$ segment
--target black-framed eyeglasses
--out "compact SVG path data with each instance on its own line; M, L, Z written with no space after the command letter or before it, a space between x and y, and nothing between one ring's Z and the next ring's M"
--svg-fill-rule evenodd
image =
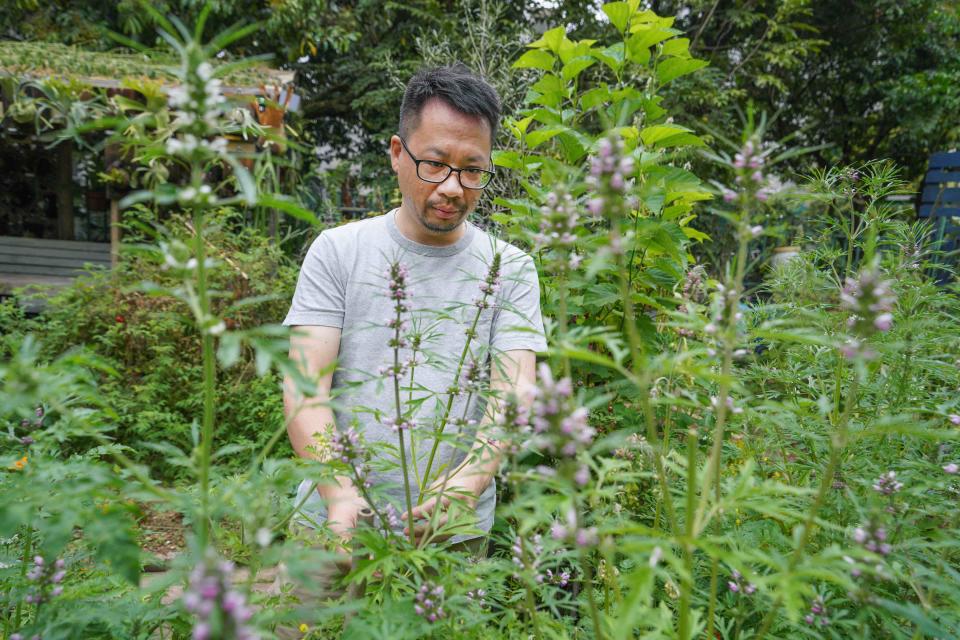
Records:
M456 172L461 186L467 189L481 190L488 186L495 174L493 171L474 167L460 168L455 168L445 163L431 160L424 160L416 158L409 149L402 137L398 136L403 148L415 163L418 177L424 181L432 183L442 183L447 180L451 172Z

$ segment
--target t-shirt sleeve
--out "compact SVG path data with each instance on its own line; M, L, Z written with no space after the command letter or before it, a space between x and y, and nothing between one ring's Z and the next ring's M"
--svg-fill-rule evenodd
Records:
M491 330L491 348L497 353L521 348L543 353L547 349L540 306L540 291L538 277L533 260L527 254L522 254L504 265L502 281L502 296L493 316Z
M325 231L312 243L301 268L290 309L282 324L289 326L295 325L322 326L342 328L345 310L346 290L346 279L334 244Z

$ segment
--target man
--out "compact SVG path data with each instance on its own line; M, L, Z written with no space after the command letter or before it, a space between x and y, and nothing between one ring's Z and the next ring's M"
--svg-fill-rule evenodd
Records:
M377 371L390 370L394 362L392 321L396 307L383 274L399 261L409 272L404 326L420 333L419 353L412 353L409 339L399 349L402 361L413 357L414 386L403 371L403 411L411 413L417 427L400 430L407 455L418 464L406 480L410 489L415 540L433 536L433 527L445 523L451 497L466 503L476 512L476 530L489 531L493 520L499 452L489 438L492 417L475 393L449 394L458 372L475 359L489 367L490 388L495 392L522 391L534 382L535 352L545 350L536 272L531 259L516 248L489 236L467 220L493 175L491 152L499 117L499 100L493 88L461 64L420 71L408 82L401 107L399 133L390 139L390 156L402 197L401 206L385 215L326 230L313 243L303 263L292 305L284 324L293 327L290 354L306 374L319 380L319 396L305 403L287 380L284 395L289 437L298 456L319 459L328 454L316 442L330 440L328 429L346 430L354 423L368 443L383 442L398 446L398 434L389 419L397 413L393 379ZM351 477L342 477L334 484L302 483L296 501L303 504L301 524L314 527L325 520L332 531L347 541L365 502ZM403 516L402 530L409 531L404 474L399 469L371 475L373 486L384 487L388 502ZM431 456L434 429L446 414L446 434L461 431L466 445L458 448L444 441ZM496 261L500 266L500 287L479 287ZM460 534L450 540L456 544L472 536ZM441 467L456 472L438 474ZM328 405L333 394L336 410ZM485 290L489 308L482 304Z

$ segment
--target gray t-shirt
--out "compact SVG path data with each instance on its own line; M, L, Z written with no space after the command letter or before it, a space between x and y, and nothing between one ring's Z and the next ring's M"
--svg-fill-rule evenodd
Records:
M473 358L486 365L500 353L517 348L543 352L546 348L540 308L538 279L532 259L516 247L495 238L466 221L464 234L453 246L425 246L403 236L395 224L396 211L323 231L311 246L304 260L290 310L283 325L331 326L342 329L338 362L333 376L334 414L339 430L355 424L368 442L382 441L397 447L398 434L385 424L397 414L393 380L381 371L394 363L389 320L395 316L394 301L389 297L387 272L395 260L409 269L406 327L422 335L411 387L408 372L401 377L403 408L415 407L415 427L403 435L410 461L410 435L414 439L420 477L424 473L437 419L444 414L460 357L479 307L474 302L482 297L480 285L487 276L495 253L501 253L500 288L487 298L491 307L482 309L470 347ZM467 407L468 393L455 395L444 433L456 434L455 420L464 417L478 424L484 417L484 401L473 394ZM475 427L466 426L456 448L442 441L431 467L431 477L452 460L454 466L462 461L474 439ZM381 488L400 514L406 509L400 468L372 474L371 482ZM321 523L326 517L325 505L315 490L308 496L312 483L305 480L298 488L297 503L306 499L301 510L307 519ZM477 527L488 532L492 524L497 489L493 482L478 500ZM400 362L408 361L412 354L409 338L400 352ZM411 490L414 502L418 494L416 482L411 476Z

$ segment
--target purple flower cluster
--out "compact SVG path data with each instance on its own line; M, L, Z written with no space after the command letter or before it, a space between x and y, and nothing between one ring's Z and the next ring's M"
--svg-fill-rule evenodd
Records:
M388 285L389 297L396 302L395 308L398 313L402 313L409 310L407 302L411 296L408 286L409 271L406 266L398 262L393 262L384 274L388 281Z
M395 433L402 431L409 431L417 426L416 422L412 419L406 418L398 418L385 417L380 420L382 424L390 429Z
M459 383L457 390L458 395L483 393L487 386L487 373L484 364L476 359L471 357L462 368Z
M513 546L511 548L512 555L511 560L516 568L514 575L515 578L520 578L520 572L527 572L538 583L542 583L544 579L544 575L539 572L539 563L543 553L542 538L538 533L531 538L530 543L525 544L523 539L519 536L515 537Z
M873 485L873 489L882 495L889 496L899 491L904 485L900 482L896 480L896 472L892 470L880 475Z
M576 230L580 223L577 204L572 196L564 191L552 191L547 194L544 205L540 210L541 214L539 232L533 236L533 242L538 250L556 250L560 257L557 264L561 268L577 269L582 258L577 254L572 252L576 242Z
M892 290L890 281L883 279L878 268L869 267L861 271L857 278L847 278L840 295L841 308L853 314L847 324L859 336L868 336L877 331L884 332L891 328L893 321L892 311L897 298Z
M474 300L473 304L482 310L488 308L492 305L488 299L499 291L501 285L500 276L502 258L500 253L495 253L492 260L486 276L479 284L480 295Z
M234 566L232 562L220 560L211 554L190 574L190 583L182 598L183 606L197 617L192 633L192 640L208 640L212 638L228 638L236 640L255 640L260 637L256 632L248 627L247 623L252 615L252 610L247 606L245 598L242 594L232 589L232 577Z
M386 520L386 525L392 530L399 530L403 528L403 524L398 511L391 502L387 502L383 509L383 514Z
M443 609L444 593L444 587L428 581L421 585L415 597L414 609L416 613L427 620L428 622L433 623L447 616Z
M820 626L827 626L830 622L827 609L824 600L821 596L817 596L811 603L809 613L803 618L808 625L818 624Z
M545 581L550 584L563 588L569 584L571 577L571 575L569 571L565 569L559 569L555 573L551 569L547 569L546 572Z
M483 588L479 588L477 589L466 592L466 596L469 600L473 602L482 608L486 606L486 602L485 597L487 593Z
M334 428L330 432L330 451L333 458L353 468L357 477L368 487L370 486L370 470L368 465L369 453L362 444L360 435L355 428L351 427L344 431Z
M743 414L743 408L736 405L732 397L727 395L725 404L729 411L733 414ZM711 407L715 409L719 407L719 399L715 396L711 396L710 401Z
M555 522L551 528L551 535L555 540L572 542L579 547L590 547L595 546L598 542L598 532L596 527L578 527L575 512L571 509L567 511L566 524Z
M635 169L635 160L630 156L624 154L623 142L618 138L605 138L599 141L597 154L592 160L587 184L597 192L587 203L587 207L591 214L598 217L608 210L613 203L621 199L628 189L630 179Z
M866 550L884 556L890 555L893 546L886 542L887 538L887 532L884 528L869 521L866 525L856 528L853 533L853 539Z
M763 171L766 160L767 152L761 151L757 142L750 138L744 144L740 151L734 155L733 166L737 171L735 181L740 187L744 187L749 191L753 191L758 201L765 202L775 190L769 186ZM734 201L737 194L730 190L724 190L724 199L728 202Z
M533 394L533 401L530 420L535 436L536 445L543 450L569 458L573 458L592 443L596 431L588 423L589 414L587 408L575 406L573 399L573 386L570 378L565 378L555 381L547 363L542 363L539 368L538 382Z
M753 583L745 582L742 575L735 569L731 571L731 580L728 581L727 585L729 591L736 594L751 595L756 591L756 587Z
M65 576L65 561L57 558L53 563L47 562L42 556L38 555L34 557L33 565L26 575L27 579L33 584L30 592L24 597L27 603L38 605L62 594L63 588L60 584Z

